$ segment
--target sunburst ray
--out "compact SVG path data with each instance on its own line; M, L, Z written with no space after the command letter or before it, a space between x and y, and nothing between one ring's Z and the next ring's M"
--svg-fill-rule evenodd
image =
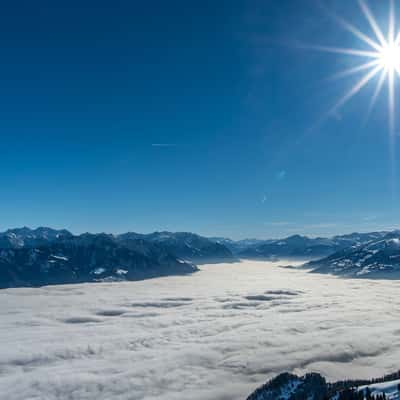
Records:
M362 31L351 23L329 10L325 9L337 22L341 27L350 32L357 38L370 47L364 49L323 46L308 46L308 48L320 51L364 58L365 62L337 73L328 79L336 79L354 75L360 73L365 73L343 96L332 108L331 113L337 111L358 93L380 72L381 72L371 99L367 113L367 119L375 104L380 93L381 94L384 83L387 82L388 90L388 111L389 129L392 136L395 129L395 109L396 105L395 80L400 77L400 31L396 32L396 24L395 5L394 0L388 0L389 7L387 28L383 29L379 26L377 21L366 0L357 0L362 13L368 22L372 30L370 35Z
M352 24L343 18L336 14L331 12L329 12L329 13L333 19L334 18L343 28L351 33L359 39L363 41L367 44L371 46L373 48L378 52L382 50L382 46L367 35L366 34L362 32ZM400 36L399 39L400 41Z
M382 90L386 77L386 71L383 69L381 73L380 77L377 83L372 97L371 98L365 120L365 122L367 122L376 103L377 99L379 96Z
M343 71L337 73L330 77L329 79L338 79L353 75L359 72L361 72L369 69L380 64L380 60L372 60L374 61L367 62L352 68L346 69Z
M374 16L368 6L365 0L358 0L358 2L362 11L364 15L367 19L377 38L382 46L388 45L387 44L387 42Z
M381 67L377 66L359 80L333 107L330 112L331 114L336 112L346 103L353 97L377 74L381 71Z
M372 31L370 35L362 31L339 16L333 15L340 26L350 32L365 44L363 49L322 46L312 46L315 50L363 58L366 62L338 73L332 78L341 78L359 73L363 73L362 77L340 98L330 111L330 115L334 114L365 87L368 83L380 73L366 113L365 123L367 121L381 93L386 81L387 84L387 95L389 142L389 150L392 169L393 173L392 178L393 188L396 180L394 173L395 169L396 113L396 85L398 78L400 81L400 31L397 31L396 22L395 4L394 0L388 0L388 16L387 25L384 29L380 27L366 0L358 0L358 4ZM365 48L366 43L370 48Z
M378 59L379 57L379 52L361 50L350 48L332 47L328 46L308 45L301 45L300 47L302 48L319 51L331 53L334 53L346 55L352 56L351 55L355 56Z

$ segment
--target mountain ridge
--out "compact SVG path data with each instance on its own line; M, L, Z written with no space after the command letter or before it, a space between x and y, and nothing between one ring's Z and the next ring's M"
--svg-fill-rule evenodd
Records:
M155 233L148 235L132 233L117 235L102 233L95 234L89 233L74 235L70 231L41 227L34 229L24 227L11 229L0 233L0 288L93 282L124 280L138 280L171 275L184 275L199 271L194 263L232 261L236 260L228 248L210 241L206 238L190 233Z
M349 277L400 279L400 231L385 232L356 233L336 236L329 238L311 238L300 235L293 235L286 238L261 241L257 239L249 239L237 241L221 238L208 238L189 232L175 232L163 231L144 234L133 232L118 234L96 233L84 233L76 236L67 230L44 227L33 229L24 227L5 230L0 233L0 287L29 286L83 282L96 282L104 280L136 280L176 274L189 274L198 270L195 264L230 262L235 262L241 258L274 260L295 258L314 259L303 266L314 273L327 273Z
M236 241L224 238L211 238L211 240L215 240L229 247L234 254L241 258L269 259L286 258L319 258L324 257L351 246L362 244L371 240L383 237L390 232L385 231L375 232L360 233L356 232L348 234L329 237L317 237L313 238L303 235L295 234L285 238L260 240L256 239L248 239Z
M13 249L0 249L0 288L31 286L40 286L52 284L63 284L126 280L138 280L161 276L189 274L198 270L194 264L180 260L163 249L154 245L140 241L137 243L133 241L130 245L121 245L108 235L104 234L85 234L48 243L47 245L35 247L21 247Z
M321 374L313 372L300 376L286 372L280 374L258 388L248 396L246 400L379 400L398 400L400 397L400 371L375 379L345 380L334 382L328 382Z

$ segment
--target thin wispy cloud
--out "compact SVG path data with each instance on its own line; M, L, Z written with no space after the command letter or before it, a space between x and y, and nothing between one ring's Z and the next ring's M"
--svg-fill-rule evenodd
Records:
M364 222L369 222L376 221L379 217L376 215L367 215L362 218Z
M151 146L154 147L175 147L178 145L174 143L152 143Z
M332 228L336 227L340 225L339 223L331 222L320 222L322 223L318 223L303 225L304 230L305 229L319 229Z
M292 223L288 221L274 221L270 222L266 222L265 225L276 226L288 226L292 225Z
M313 237L314 236L321 236L328 237L333 236L335 231L340 227L342 228L347 225L339 222L338 223L332 222L319 222L321 223L299 224L294 224L286 228L286 232L292 234L298 234L305 235Z

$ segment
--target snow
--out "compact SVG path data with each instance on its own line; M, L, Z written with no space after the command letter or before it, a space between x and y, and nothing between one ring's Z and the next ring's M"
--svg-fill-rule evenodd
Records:
M63 256L55 255L51 255L50 257L57 260L68 261L68 258Z
M388 400L389 399L399 399L400 397L398 388L400 384L400 379L396 380L395 380L387 382L368 385L366 386L362 386L358 388L359 391L362 390L366 389L367 387L371 390L371 394L375 395L385 393Z
M289 399L291 395L297 388L302 382L299 378L298 380L293 380L282 388L281 390L281 394L280 398L283 400L285 400Z
M288 400L294 392L302 382L300 379L295 379L297 380L292 380L288 383L280 388L279 397L278 395L277 399L282 400ZM263 400L267 398L273 394L273 393L270 389L269 391L258 394L256 398L258 400Z
M371 272L371 267L372 266L368 265L364 267L359 271L358 271L356 275L360 276L368 274Z
M119 275L124 275L128 273L128 270L122 269L117 269L116 273Z
M99 275L105 272L107 270L104 268L95 268L97 269L93 270L93 274Z

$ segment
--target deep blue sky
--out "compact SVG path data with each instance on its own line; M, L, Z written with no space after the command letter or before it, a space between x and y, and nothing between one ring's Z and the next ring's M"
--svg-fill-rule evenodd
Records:
M298 43L347 47L357 46L361 43L339 27L314 0L123 1L119 0L19 1L3 2L0 17L0 120L1 138L0 177L1 181L0 212L1 228L44 225L68 228L74 232L91 231L121 232L126 231L181 230L234 237L272 237L295 233L319 235L396 227L400 216L389 154L386 90L366 125L363 121L374 86L370 85L336 115L317 122L356 79L326 80L329 76L355 62L354 58L303 49ZM369 29L354 0L330 1L334 9L364 30ZM375 1L372 5L381 18L387 14L387 1Z

